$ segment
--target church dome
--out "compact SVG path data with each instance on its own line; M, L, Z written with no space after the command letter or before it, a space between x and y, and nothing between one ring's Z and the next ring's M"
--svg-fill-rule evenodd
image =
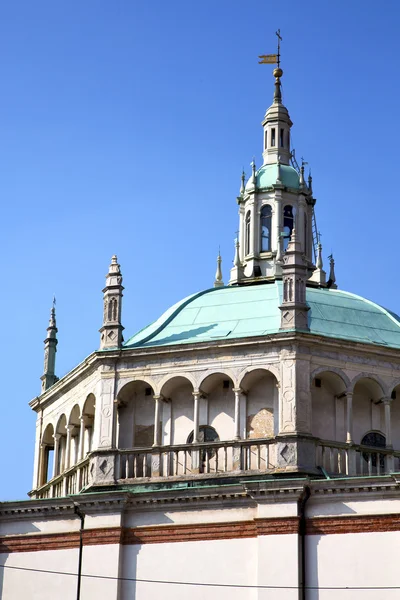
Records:
M282 281L252 286L215 288L203 291L188 297L174 305L155 322L142 330L132 337L124 344L124 348L164 346L177 344L205 342L275 334L279 332L281 317L279 307L282 301ZM310 333L315 335L400 349L400 318L382 307L366 299L341 290L314 288L308 287L307 298Z
M262 166L257 172L256 174L257 188L267 188L277 183L278 175L278 166L275 162L274 164L269 164ZM289 188L296 189L300 189L299 173L292 166L280 164L279 168L280 172L280 180L283 185ZM246 185L246 191L251 187L251 179L249 179Z

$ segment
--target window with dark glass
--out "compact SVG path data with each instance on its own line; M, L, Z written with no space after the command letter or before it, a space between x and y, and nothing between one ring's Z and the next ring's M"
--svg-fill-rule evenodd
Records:
M276 145L275 136L275 128L272 128L271 131L271 147L274 147Z
M271 230L272 210L270 205L264 205L261 210L260 220L261 222L261 252L267 252L271 251Z
M246 216L245 225L245 251L246 255L250 253L250 221L251 223L250 211L249 211Z
M264 149L267 149L267 131L265 131L264 142Z
M379 458L379 466L381 471L384 471L385 466L384 462L384 455L379 453L379 449L384 449L386 446L386 440L385 436L381 433L376 431L372 431L363 436L361 441L361 445L378 449L376 452L363 452L362 455L365 462L370 463L375 469Z
M282 127L280 130L280 147L284 147L284 130Z
M286 251L289 243L294 225L295 209L291 205L287 205L284 207L283 218L283 237L284 251Z

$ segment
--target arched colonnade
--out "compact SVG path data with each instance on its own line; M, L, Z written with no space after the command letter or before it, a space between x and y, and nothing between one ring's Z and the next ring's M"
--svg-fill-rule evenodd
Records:
M41 439L39 458L38 481L38 487L57 476L83 459L92 448L95 416L95 398L94 394L89 394L84 401L82 406L75 404L68 414L63 413L54 424L51 420L45 425Z
M163 445L176 445L203 441L214 432L215 439L224 440L266 437L274 437L278 431L278 372L267 368L244 369L238 378L228 370L206 373L200 381L196 381L191 374L168 375L157 383L150 378L131 381L124 384L117 395L118 408L117 441L118 448L147 447Z
M367 444L365 440L371 439L370 434L375 433L385 437L385 447L400 449L400 380L387 382L377 375L363 372L351 379L342 371L338 369L319 368L312 373L311 379L312 401L312 434L322 439L353 444Z

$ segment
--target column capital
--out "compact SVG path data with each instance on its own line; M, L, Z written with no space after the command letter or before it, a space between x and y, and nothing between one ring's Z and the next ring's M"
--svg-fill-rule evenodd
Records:
M70 424L66 426L67 433L71 433L74 430L75 426L74 424Z
M384 405L391 405L392 401L392 398L390 397L382 397L381 401L382 401Z
M61 438L61 434L57 433L54 433L56 434L52 434L54 435L52 436L55 441L57 441Z
M353 391L349 392L347 391L345 392L346 398L352 398L354 393Z
M164 401L166 400L164 396L160 394L158 395L153 395L153 399L156 401Z

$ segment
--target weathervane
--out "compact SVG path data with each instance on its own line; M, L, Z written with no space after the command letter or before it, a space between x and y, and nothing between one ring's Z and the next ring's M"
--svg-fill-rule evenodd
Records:
M275 33L278 39L278 47L277 52L276 54L262 55L259 56L260 59L259 64L277 64L278 68L280 68L280 43L282 40L282 38L280 34L280 29L278 29Z

